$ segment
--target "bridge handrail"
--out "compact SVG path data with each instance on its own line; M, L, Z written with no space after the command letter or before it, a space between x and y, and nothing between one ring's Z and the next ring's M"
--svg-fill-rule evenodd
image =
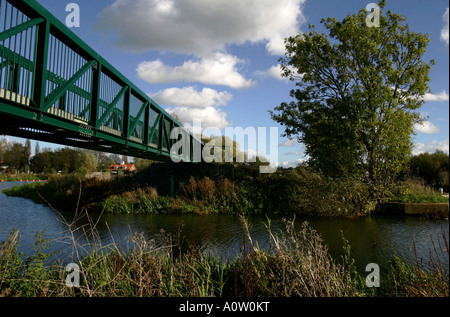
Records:
M93 88L97 79L97 88L91 90L91 100L96 101L91 105L91 110L95 111L95 120L91 120L91 124L97 129L101 128L99 112L101 107L106 112L118 114L121 110L110 105L110 109L105 108L105 101L100 99L100 77L102 73L126 90L125 94L121 91L116 98L121 94L128 96L128 102L123 102L123 115L128 121L123 128L124 136L128 141L138 126L149 134L143 139L150 142L159 120L161 125L158 129L163 129L167 140L167 132L166 119L171 128L180 127L192 138L192 142L196 142L202 145L202 142L162 108L151 98L107 61L35 0L5 0L27 16L29 20L3 32L3 41L9 34L13 34L34 26L38 28L36 39L35 60L31 61L22 56L21 65L24 69L30 68L33 63L36 74L34 80L35 84L31 98L31 103L42 110L47 111L64 92L70 91L85 98L88 92L72 84L88 69L92 69L91 83ZM47 69L47 62L50 34L82 58L86 60L86 64L71 78L65 82L62 78L60 86L46 96L44 83L48 80L53 81L58 76ZM154 126L149 126L140 119L144 112L152 110L159 116ZM130 113L131 103L130 99L133 95L142 104L138 114L133 117ZM2 54L6 54L7 48L2 48ZM84 109L80 112L84 112L88 109ZM78 73L82 74L77 77Z

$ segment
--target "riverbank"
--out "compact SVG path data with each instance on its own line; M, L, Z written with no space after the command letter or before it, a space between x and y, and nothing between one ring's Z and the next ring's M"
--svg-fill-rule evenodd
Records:
M155 176L150 172L145 171L132 176L125 176L110 180L92 179L81 179L73 175L53 176L43 185L33 184L5 191L6 195L28 198L37 203L50 205L55 209L74 210L78 208L109 213L127 213L164 214L172 213L213 214L284 214L289 215L300 214L330 217L364 215L370 214L376 208L376 202L371 198L368 186L355 179L331 179L303 170L282 170L270 175L262 175L246 167L241 170L237 170L235 174L241 174L232 178L211 178L207 176L199 178L189 176L178 183L173 196L164 192L164 184L155 187L148 183L148 179Z
M449 214L449 203L413 203L391 202L388 203L382 204L379 208L379 213L398 215L414 215L429 218L448 218Z
M332 217L348 217L363 216L371 214L416 214L427 217L439 217L448 218L448 198L443 197L436 192L426 187L407 183L401 185L389 203L378 205L370 196L369 188L364 184L356 180L349 179L331 180L306 171L285 171L268 176L241 177L233 181L226 178L214 180L208 177L197 179L190 177L187 181L179 183L176 195L161 195L157 188L148 186L143 175L118 177L113 179L81 179L75 175L53 175L45 184L37 182L9 189L4 192L6 195L27 198L37 203L46 205L56 209L69 211L86 209L90 212L98 212L116 214L149 214L153 215L170 214L225 214L229 215L258 214L306 215ZM427 203L423 208L417 206Z
M206 256L193 247L187 252L179 252L183 244L182 231L172 235L163 233L152 239L145 238L144 234L134 234L129 237L130 247L125 249L121 245L114 243L103 245L94 243L88 246L79 244L80 239L73 235L77 228L70 228L73 245L66 246L73 249L70 261L78 266L79 272L78 286L72 289L66 285L69 274L65 269L67 262L47 262L51 255L46 251L52 243L37 234L35 254L24 261L17 252L20 241L19 232L13 232L8 240L0 244L0 296L41 297L237 297L402 297L409 296L448 297L448 269L437 260L440 256L435 256L433 270L424 269L421 264L407 265L400 258L394 257L389 267L382 267L380 287L371 288L366 285L366 276L356 272L349 243L344 240L344 257L332 258L320 234L306 223L296 230L293 221L285 221L286 233L282 234L272 231L269 219L266 225L267 231L271 239L271 248L261 249L250 233L248 221L242 217L242 225L245 230L240 255L231 261L223 262L212 256ZM97 242L95 226L81 229L93 240ZM444 243L438 243L445 248L435 252L448 252L448 238L443 234Z
M42 182L48 179L48 176L43 174L20 174L16 175L4 174L0 174L0 182L24 182L28 183L38 182Z

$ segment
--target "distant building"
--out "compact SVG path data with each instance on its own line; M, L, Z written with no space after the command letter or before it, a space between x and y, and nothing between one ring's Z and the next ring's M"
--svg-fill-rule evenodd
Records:
M131 174L135 172L137 170L134 164L113 164L107 169L112 172L110 173L117 174L119 170L121 170L125 173L123 174Z

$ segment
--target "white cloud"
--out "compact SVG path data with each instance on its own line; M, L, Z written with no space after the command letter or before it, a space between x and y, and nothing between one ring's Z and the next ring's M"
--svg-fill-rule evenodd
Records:
M288 80L287 78L283 77L282 78L282 74L281 65L275 65L264 71L257 71L255 74L258 76L267 77L271 77L280 80Z
M294 151L293 152L289 152L285 153L285 155L300 156L305 154L299 151Z
M245 149L247 150L242 150L246 153L247 157L247 162L252 162L256 160L258 157L261 161L265 162L263 161L267 162L270 161L266 154L254 149Z
M282 147L293 147L300 144L298 141L299 140L293 139L287 139L283 141L279 146Z
M442 102L449 101L449 96L448 94L445 90L438 94L426 93L423 98L425 101L432 102Z
M306 159L294 159L296 160L289 161L285 161L280 164L281 167L286 168L294 168L298 166L300 164L306 161Z
M158 92L154 94L149 94L155 101L161 105L166 107L166 111L177 116L186 128L192 131L195 127L194 122L198 121L201 125L202 130L206 128L215 128L222 129L230 125L227 119L227 115L220 107L225 106L232 98L232 94L225 92L220 92L216 90L208 88L204 88L199 92L193 87L186 87L184 88L169 88Z
M168 113L177 115L183 125L188 129L192 131L194 130L195 124L196 121L200 121L201 127L201 131L208 128L215 128L222 129L233 124L227 120L227 114L220 109L213 107L200 108L180 107L168 107L166 110Z
M96 29L113 35L117 47L127 50L139 52L151 50L169 50L184 53L194 53L200 56L215 50L223 50L228 44L265 43L269 53L279 55L284 54L284 38L298 33L300 24L305 21L301 7L306 0L243 0L239 1L221 0L192 0L186 1L164 0L117 0L101 12L96 23Z
M432 134L439 133L440 131L439 127L438 127L429 121L425 121L420 124L416 124L414 125L414 129L418 132L428 134Z
M273 66L266 70L262 71L257 71L256 70L255 75L263 77L271 77L276 79L285 81L289 81L290 79L282 76L283 72L280 64ZM295 72L294 68L289 67L290 70L294 73L296 77L303 77L303 75L299 75Z
M197 60L186 61L183 65L174 67L169 66L158 60L142 62L138 65L137 70L138 77L150 83L164 83L187 82L199 82L212 85L225 85L237 89L248 88L254 85L253 81L245 79L238 71L238 67L242 62L238 57L222 53L216 53Z
M441 31L441 41L445 43L446 46L450 45L449 44L449 7L447 7L445 12L443 16L444 25Z
M204 88L200 91L195 90L193 86L181 88L169 88L150 95L158 104L169 105L179 107L186 107L201 108L225 106L233 97L229 92L219 92L216 90L208 88Z
M413 155L417 155L419 154L428 152L429 153L433 153L437 150L440 150L444 152L449 153L449 139L439 142L436 140L426 144L424 143L417 143L413 151Z

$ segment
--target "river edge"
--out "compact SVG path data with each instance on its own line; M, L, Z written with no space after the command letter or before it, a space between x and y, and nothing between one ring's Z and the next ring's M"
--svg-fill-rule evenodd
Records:
M81 207L92 213L135 214L194 214L198 215L217 214L230 214L219 210L209 211L207 203L203 208L185 202L175 197L162 196L154 195L152 191L149 197L147 197L145 190L138 188L141 192L140 196L136 195L130 198L122 194L109 196L103 199L87 203ZM380 215L410 215L432 219L448 219L449 207L449 203L416 203L395 201L379 204L372 213L356 213L349 215L324 215L306 214L309 216L331 218L337 217L352 218L365 217L371 215L375 216ZM7 196L24 198L29 199L38 204L66 211L71 211L74 209L63 208L56 202L54 203L46 198L42 197L39 192L34 190L34 186L42 185L44 181L29 182L21 181L18 185L3 191ZM301 213L282 213L278 212L277 215L289 216L304 215ZM140 199L145 200L143 207L147 207L153 211L150 212L145 211L140 205ZM154 208L153 203L148 201L150 197L151 201L156 199L160 208ZM265 214L270 216L270 213L253 212L243 212L246 214ZM113 205L113 211L108 210L111 205ZM79 204L79 200L76 205L78 210ZM134 208L135 204L139 207ZM29 191L23 189L25 188L29 189Z
M269 281L260 281L261 274L266 274L266 276L275 276L275 273L280 273L285 272L287 274L288 272L282 270L285 265L296 267L300 265L292 262L277 262L281 259L260 249L259 253L250 245L248 245L248 249L233 261L228 262L221 267L222 264L218 264L214 258L205 257L200 254L191 254L191 258L180 260L182 262L188 262L184 264L176 262L178 259L167 260L173 265L171 269L175 274L166 276L167 278L180 279L180 276L177 276L175 272L177 268L183 268L183 276L185 277L190 274L194 278L198 278L198 287L192 288L188 291L186 289L193 286L185 285L182 287L187 293L181 295L186 296L199 296L201 293L200 285L211 287L210 290L215 289L215 291L210 292L208 296L225 296L230 294L225 291L223 287L218 289L213 285L221 285L220 278L217 281L217 276L210 276L207 271L201 271L206 267L217 267L219 265L220 270L215 272L222 272L230 283L235 283L231 277L236 275L240 276L238 283L240 285L234 284L234 288L239 289L240 295L235 294L232 296L249 296L249 294L255 294L260 297L257 292L262 291L257 286L267 289L268 284L264 284ZM415 269L415 265L410 266L403 263L398 258L389 271L391 276L395 277L395 287L396 293L393 293L394 288L390 289L393 285L383 285L383 290L379 289L368 289L364 284L365 275L360 273L354 276L353 282L359 281L360 286L356 286L352 284L347 284L348 289L353 288L352 293L344 296L410 296L415 296L413 290L421 292L422 295L426 296L428 290L421 290L420 283L427 283L429 288L432 277L435 284L432 289L436 290L436 287L444 285L444 294L445 292L445 283L443 284L430 275L426 281L422 279L430 273L413 273L417 275L417 279L413 281L402 280L402 276L407 273L411 270ZM113 294L119 295L118 294L119 289L109 288L105 285L99 284L95 281L91 280L96 276L106 274L109 276L114 276L114 272L107 273L109 269L102 264L100 267L90 267L85 263L83 274L87 274L87 279L93 284L87 285L82 285L83 289L79 290L79 294L83 294L80 296L88 296L92 295L97 296L114 296ZM29 285L28 280L32 277L28 275L16 277L16 285L21 285L20 289L29 289L37 292L41 295L46 294L45 296L73 296L74 293L62 290L58 293L52 289L47 289L43 280L41 284L39 279L34 277L36 282L34 285ZM122 257L124 268L126 263L126 267L132 271L132 268L135 263L136 258L128 258L130 253L126 254L120 253L118 254L101 255L97 254L88 254L85 259L87 262L92 261L92 263L117 263L117 256ZM166 293L160 287L161 294L155 296L175 296L180 295L175 288L172 290L176 293ZM319 265L327 267L326 261L316 259L318 262L311 268L320 271L315 271L316 273L321 271L315 265ZM140 290L132 290L130 289L127 296L138 296ZM126 278L120 281L128 285L130 283L137 283L137 280L134 282ZM271 295L266 295L266 293L262 293L262 296L287 296L280 293L274 293ZM158 256L155 258L147 259L153 261L164 261ZM241 271L242 268L254 268L256 271ZM311 296L312 292L308 294L309 290L304 290L303 296ZM286 284L285 287L295 285L295 278L290 275L294 284ZM247 281L253 283L253 285L245 284L241 278L247 279ZM318 292L315 296L329 296L322 293ZM5 289L0 286L0 294L4 294ZM88 292L95 288L99 293L90 293ZM276 288L271 288L276 292L280 292L283 290ZM284 254L286 260L290 259L289 254ZM138 265L148 265L145 260ZM116 280L113 279L109 282L112 283L122 277L118 276ZM316 253L322 249L317 245L318 249L313 251ZM64 279L64 266L61 270ZM448 278L446 283L447 292L448 294ZM56 284L62 284L63 283L52 280ZM272 282L278 283L282 281L273 280ZM408 288L409 291L405 293L401 293ZM100 256L100 258L92 258L95 256ZM442 296L434 294L430 296ZM115 215L110 215L111 217L115 217ZM278 241L287 241L282 239ZM384 274L388 273L383 270ZM140 249L136 251L144 251ZM257 257L261 255L261 259ZM152 266L148 266L149 270ZM408 275L412 277L416 275ZM326 282L325 278L322 282ZM340 296L336 292L336 296ZM38 263L33 262L33 265ZM197 275L198 272L201 276ZM52 274L56 274L54 271ZM308 236L311 237L310 233ZM162 269L164 266L159 268ZM155 288L157 291L158 287Z
M449 213L449 203L420 203L398 202L388 202L380 206L380 213L386 213L396 215L412 215L429 218L436 219L443 218L448 219Z

